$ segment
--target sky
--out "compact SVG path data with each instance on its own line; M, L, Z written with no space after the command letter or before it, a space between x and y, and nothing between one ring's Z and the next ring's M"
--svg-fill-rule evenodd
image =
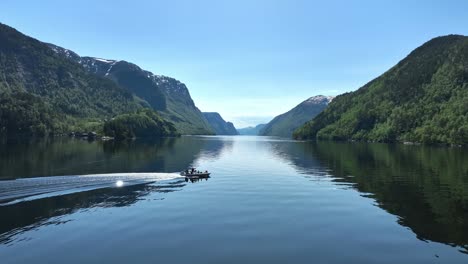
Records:
M195 103L203 111L219 112L225 120L233 122L239 128L267 122L277 115L285 112L313 95L336 95L355 90L386 71L423 43L437 36L452 34L468 35L468 0L405 0L318 1L308 0L231 0L134 0L130 1L104 0L57 1L53 0L0 0L0 22L9 25L26 34L42 41L52 43L74 51L80 55L130 61L151 72L176 78L186 84Z

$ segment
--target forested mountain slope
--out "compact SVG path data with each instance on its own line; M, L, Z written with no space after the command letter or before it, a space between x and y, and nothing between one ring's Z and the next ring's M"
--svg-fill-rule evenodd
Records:
M319 95L310 98L304 101L292 109L287 112L280 115L276 117L271 121L260 131L260 135L267 136L292 137L293 131L308 121L312 120L313 118L325 109L328 104L334 97Z
M135 64L124 61L106 59L90 57L82 57L68 50L49 43L50 48L59 54L66 56L70 59L82 64L88 71L99 76L112 80L121 87L134 94L149 104L153 109L158 111L165 119L174 123L178 131L183 134L214 134L213 130L201 112L196 106L191 97L186 85L175 79L170 77L160 75L156 75L151 72L142 69Z
M311 121L296 130L293 138L303 139L359 140L385 142L406 141L428 143L459 144L468 144L468 36L450 35L432 39L412 52L395 66L379 77L375 79L356 91L337 96L324 111Z
M88 72L79 64L51 50L49 46L37 40L24 35L10 27L0 24L0 132L1 136L26 135L45 135L51 133L60 133L69 131L70 129L81 128L102 122L106 119L118 114L135 111L146 105L138 100L128 91L120 87L110 80L100 77Z

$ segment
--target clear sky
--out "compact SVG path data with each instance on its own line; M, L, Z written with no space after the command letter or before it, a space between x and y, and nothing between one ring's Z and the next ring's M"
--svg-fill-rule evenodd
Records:
M309 97L320 94L333 95L355 90L384 72L403 58L413 49L436 36L451 34L468 35L468 0L408 0L404 1L368 0L357 1L235 0L229 1L209 0L135 0L131 1L101 0L60 1L56 0L0 0L0 22L7 24L30 36L68 48L83 56L92 56L113 59L127 60L155 73L174 77L187 85L196 104L202 111L216 111L239 128L268 121L273 117L290 109Z

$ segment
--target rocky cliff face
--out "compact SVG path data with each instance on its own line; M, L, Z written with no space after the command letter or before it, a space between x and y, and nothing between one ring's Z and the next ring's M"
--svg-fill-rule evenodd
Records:
M239 134L232 122L227 122L223 119L219 113L213 112L203 112L203 114L210 124L211 126L214 130L217 135L237 135Z
M142 69L138 66L130 62L90 57L81 57L76 53L52 44L48 44L51 49L57 53L79 63L89 72L94 74L111 80L123 88L132 93L142 100L142 104L146 104L161 114L166 119L174 123L178 131L183 134L213 134L214 132L210 125L201 112L195 105L185 84L173 78L156 74Z
M94 129L102 125L105 120L119 114L136 111L142 108L141 102L130 92L111 81L91 73L82 67L76 60L80 57L72 52L64 49L59 53L52 51L49 45L27 36L8 26L0 24L0 136L12 137L17 136L45 136L49 134L58 134L85 129Z

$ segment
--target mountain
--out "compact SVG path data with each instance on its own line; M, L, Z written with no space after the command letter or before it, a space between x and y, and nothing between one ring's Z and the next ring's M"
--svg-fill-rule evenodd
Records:
M174 136L178 135L177 131L173 123L165 120L153 110L147 108L134 113L132 113L119 115L104 124L103 130L106 135L113 137L116 139L129 139L137 137L151 138L158 137Z
M380 76L356 91L344 94L335 98L325 110L314 119L295 131L293 136L297 139L313 139L356 140L386 142L405 141L427 143L468 145L468 36L450 35L432 39L412 52L395 66Z
M105 120L119 114L137 111L148 105L126 89L121 88L112 81L98 76L89 72L77 62L71 60L66 56L56 53L46 44L27 36L8 26L0 23L0 133L2 137L26 136L34 135L43 136L50 133L62 133L73 130L101 127Z
M185 134L214 134L213 130L201 112L195 105L185 84L173 78L160 75L156 75L151 72L142 69L138 66L130 62L90 57L81 57L77 54L65 49L52 44L48 44L53 51L81 64L88 71L94 74L111 80L123 88L142 99L152 108L157 111L167 120L172 122L180 133Z
M293 131L308 121L312 120L315 116L322 112L333 98L334 97L328 96L319 95L310 98L304 101L289 111L276 117L262 128L259 134L265 136L292 137Z
M218 135L239 135L239 134L234 126L232 122L227 122L223 119L219 113L215 112L203 112L204 117L206 118L211 126L214 130L217 136Z
M260 124L254 127L249 127L238 129L237 130L240 136L241 135L259 135L259 133L261 130L265 125L266 124Z

